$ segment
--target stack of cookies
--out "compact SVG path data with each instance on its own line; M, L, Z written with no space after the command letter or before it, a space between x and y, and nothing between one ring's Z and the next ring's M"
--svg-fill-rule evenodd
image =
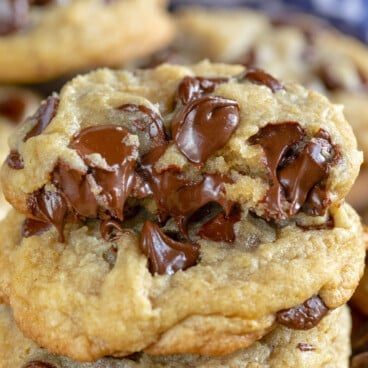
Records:
M59 92L46 97L33 114L18 126L8 141L9 147L1 173L1 188L12 208L0 225L0 289L3 302L0 309L0 367L15 368L109 368L314 367L347 368L350 351L350 315L345 305L356 289L364 267L365 247L360 217L344 200L358 175L362 159L352 129L344 117L342 106L333 104L324 96L292 82L282 81L257 68L204 61L187 66L166 63L150 69L124 70L99 69L72 79ZM30 2L28 16L42 12L53 21L57 15L73 20L76 29L83 12L73 8L94 4L89 11L107 12L105 27L118 7L142 5L143 1L76 0L71 3ZM153 1L149 4L165 18L162 1ZM66 72L53 64L45 78ZM67 72L95 66L75 63ZM29 37L22 23L20 32L15 38ZM68 39L68 32L59 32Z

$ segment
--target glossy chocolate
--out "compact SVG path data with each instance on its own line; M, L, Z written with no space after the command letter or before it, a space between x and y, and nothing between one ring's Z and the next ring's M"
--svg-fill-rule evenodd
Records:
M352 357L351 361L350 368L367 368L368 366L368 352L363 352L361 353L356 355Z
M44 100L34 115L26 120L31 120L36 122L30 131L24 137L23 141L27 141L30 138L41 134L44 130L49 124L56 114L59 103L59 98L51 96Z
M51 225L51 224L46 222L35 220L30 218L26 218L23 223L22 226L22 237L27 238L35 235L39 235L46 231L50 229Z
M196 264L199 256L200 246L195 243L182 243L174 240L162 232L158 225L146 220L141 235L140 247L148 259L149 269L152 274L157 274L161 275L166 274L171 275L180 270L184 270Z
M329 310L320 297L316 295L312 297L302 304L292 308L283 310L278 312L276 318L277 322L290 328L295 329L302 330L306 330L315 327L328 312Z
M34 218L42 222L50 223L55 226L59 234L59 241L62 242L64 241L64 237L63 233L64 225L68 210L68 207L66 202L62 195L57 192L52 192L42 189L33 193L32 193L28 199L27 205L28 209Z
M260 85L264 85L271 89L273 93L274 93L284 88L282 83L275 78L269 74L260 69L256 68L249 68L238 78L241 80L246 80L254 84Z
M317 215L323 215L329 202L323 182L328 176L331 166L337 162L338 152L331 143L329 136L325 131L321 130L308 141L304 129L296 122L285 122L280 124L269 124L260 129L258 133L249 139L249 144L260 144L264 151L270 178L270 186L263 201L266 205L267 217L275 219L286 218L294 215L301 209ZM287 210L282 203L284 199L289 204Z
M24 168L24 162L22 157L18 151L16 150L11 150L6 159L6 164L11 168L17 170L19 170Z
M227 99L217 96L206 96L195 100L182 107L177 113L172 122L172 136L180 151L193 163L203 164L208 157L226 144L236 129L239 123L239 106L236 101Z
M123 232L123 230L119 221L109 218L111 219L106 219L101 221L100 228L100 232L102 236L105 241L112 242L118 240L121 236Z
M232 209L227 217L224 212L221 212L201 226L200 230L199 230L197 235L205 239L216 241L221 241L231 243L235 242L235 235L234 231L233 226L236 222L240 221L241 216L240 207L234 205Z

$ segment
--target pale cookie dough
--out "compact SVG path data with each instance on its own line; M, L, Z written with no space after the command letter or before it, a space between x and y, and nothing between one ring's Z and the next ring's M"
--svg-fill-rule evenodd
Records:
M35 112L40 102L40 98L35 94L25 89L10 87L0 86L0 162L3 163L8 154L8 138L14 130L16 125L20 123L28 116ZM0 219L4 218L10 207L3 195L0 187Z
M2 171L4 190L9 201L29 218L12 213L0 229L5 232L0 258L3 272L0 287L13 309L21 329L44 347L77 360L91 360L106 355L126 355L139 351L155 354L191 353L223 355L248 346L270 331L277 322L301 329L314 327L330 309L338 308L349 299L362 273L365 252L359 218L343 201L356 176L362 159L351 131L341 112L324 97L292 83L282 83L262 71L206 62L190 67L164 65L154 70L132 72L101 70L75 79L43 103L33 118L19 128L10 141L11 151Z
M129 358L103 358L91 363L79 363L62 356L58 356L38 347L34 342L24 336L16 326L9 308L2 304L0 308L0 368L138 368L218 368L222 367L233 368L274 368L278 367L291 368L347 368L350 351L349 333L350 329L350 317L347 307L342 307L333 311L316 327L308 331L297 331L282 327L278 327L265 337L248 348L223 357L203 357L192 355L154 356L139 353Z
M13 83L36 82L50 79L99 66L116 66L135 58L144 56L164 46L171 41L174 31L172 22L165 8L165 0L63 0L33 1L28 5L27 1L17 2L9 0L3 0L0 4L0 82Z

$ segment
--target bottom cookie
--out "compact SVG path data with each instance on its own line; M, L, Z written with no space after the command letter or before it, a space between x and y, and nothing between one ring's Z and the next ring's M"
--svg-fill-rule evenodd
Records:
M121 359L113 358L104 358L92 363L82 363L74 362L67 358L54 355L39 347L29 339L25 338L16 326L9 308L3 304L0 308L0 368L138 368L239 368L271 368L275 367L292 368L322 367L327 368L347 368L350 351L350 314L347 307L341 307L333 311L314 328L307 331L298 331L289 329L285 327L278 327L265 337L248 348L226 356L213 358L190 355L150 356L146 354L136 354Z

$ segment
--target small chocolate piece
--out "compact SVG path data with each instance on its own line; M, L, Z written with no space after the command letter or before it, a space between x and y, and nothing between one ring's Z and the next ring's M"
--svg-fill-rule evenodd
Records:
M208 157L226 144L237 127L239 123L239 106L236 101L227 99L217 96L206 96L192 101L180 109L172 121L172 136L181 152L192 162L196 163L203 164Z
M56 114L59 103L59 98L53 96L49 96L45 102L44 100L38 109L35 114L26 120L35 120L36 124L32 128L25 136L23 140L25 142L30 138L38 135L42 133L49 124Z
M112 268L115 264L116 263L118 248L114 245L110 247L110 248L103 252L103 258L111 267Z
M353 368L367 368L368 366L368 352L365 352L361 353L352 357L350 367Z
M111 219L105 219L107 220L102 220L100 226L100 232L104 240L108 242L112 242L119 239L121 236L123 232L123 230L119 222L115 220Z
M68 208L65 200L59 193L55 192L46 191L44 188L35 192L30 195L27 202L27 206L29 211L33 216L41 221L45 222L50 223L55 226L59 234L59 241L64 242L63 230Z
M19 170L24 168L24 162L22 157L18 151L16 150L11 150L6 159L6 162L9 167L16 170Z
M234 205L228 217L224 212L218 214L210 220L204 224L202 226L198 232L197 235L205 239L216 241L221 241L231 243L235 242L235 235L234 231L233 226L236 222L240 221L241 216L240 207Z
M26 106L26 102L24 98L18 95L14 95L0 101L0 115L4 116L5 117L12 123L16 125L16 124L20 123L25 113Z
M284 88L283 84L275 78L269 74L260 69L256 68L250 68L240 75L239 80L246 80L254 84L260 85L264 85L271 89L273 93L274 93Z
M339 80L337 76L333 74L333 72L328 65L321 65L318 71L317 70L317 74L321 80L328 91L336 91L343 90L345 89L343 83Z
M204 95L212 93L217 85L223 83L225 83L230 79L226 78L213 78L193 77L188 76L183 78L177 89L177 99L184 105L189 103L192 101L202 97Z
M22 237L27 238L35 235L39 235L46 231L50 229L51 225L52 224L41 221L35 220L30 218L26 218L23 223L22 226Z
M18 30L26 25L29 8L29 0L1 0L3 4L2 5L0 15L0 36L4 36L9 35L14 33Z
M277 322L290 328L295 329L302 330L306 330L315 327L320 321L328 312L329 310L322 300L317 294L303 303L295 307L279 311L276 317Z
M38 361L33 361L29 362L22 366L22 368L57 368L59 367L51 363L44 361L36 360Z
M180 270L184 270L196 264L199 256L199 252L200 248L198 244L194 243L182 243L172 239L162 232L157 224L146 221L143 227L141 236L140 247L148 259L150 273L162 275L164 274L171 275Z
M316 350L316 347L314 345L306 343L299 343L297 346L297 347L299 350L304 352L305 351L312 351Z

